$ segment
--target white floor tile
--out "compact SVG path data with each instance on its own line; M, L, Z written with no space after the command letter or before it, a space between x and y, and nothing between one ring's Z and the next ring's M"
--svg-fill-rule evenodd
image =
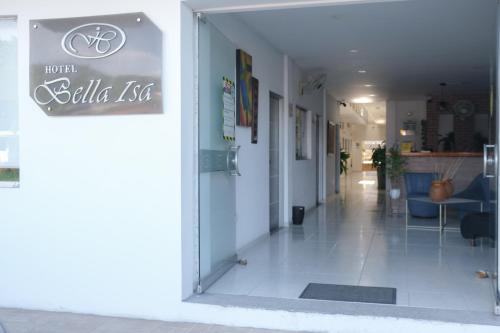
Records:
M464 296L458 293L421 292L409 291L409 305L413 307L436 308L441 309L467 310L467 302Z
M239 256L248 260L248 267L238 266L234 268L213 285L207 292L287 298L298 298L309 282L369 286L392 287L397 288L397 305L433 308L491 312L493 301L491 281L478 279L474 273L480 269L491 271L494 255L489 243L485 242L476 247L470 247L468 242L462 238L459 232L452 231L406 230L404 214L386 214L385 193L376 191L374 187L364 190L356 182L362 178L376 178L374 173L352 173L348 184L340 194L327 203L306 214L303 225L283 229L242 252ZM438 223L436 219L419 222L430 224ZM404 209L404 204L400 203L400 208ZM419 219L412 219L416 224Z

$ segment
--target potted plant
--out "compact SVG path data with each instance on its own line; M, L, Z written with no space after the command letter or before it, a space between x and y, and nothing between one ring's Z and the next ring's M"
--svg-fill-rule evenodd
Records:
M386 162L386 150L385 143L383 143L376 148L372 149L372 165L377 171L378 190L385 190Z
M395 145L389 149L386 159L386 170L390 180L391 184L390 197L395 200L399 198L401 193L400 187L401 183L401 177L405 171L406 163L407 163L406 158L402 156L400 151L397 145Z
M344 174L343 173L347 174L348 166L347 160L350 158L350 154L346 152L343 150L341 150L340 155L340 174Z

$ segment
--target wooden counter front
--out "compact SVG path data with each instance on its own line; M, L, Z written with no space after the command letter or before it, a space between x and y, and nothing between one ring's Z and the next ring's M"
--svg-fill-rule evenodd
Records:
M402 153L403 156L408 157L428 157L432 158L437 157L450 157L454 158L467 157L482 157L484 153L478 152L412 152L410 153Z

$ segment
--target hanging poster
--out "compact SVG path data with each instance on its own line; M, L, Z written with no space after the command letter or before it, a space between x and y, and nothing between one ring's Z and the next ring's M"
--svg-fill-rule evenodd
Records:
M236 123L238 126L249 127L252 125L252 110L253 106L252 97L252 56L242 50L238 49L236 54L237 96L237 106Z
M252 107L252 122L251 139L251 143L253 144L257 144L258 140L258 107L259 85L259 80L253 77L252 80L252 96L253 100Z
M235 141L235 86L234 82L223 76L223 135L225 140L230 141Z

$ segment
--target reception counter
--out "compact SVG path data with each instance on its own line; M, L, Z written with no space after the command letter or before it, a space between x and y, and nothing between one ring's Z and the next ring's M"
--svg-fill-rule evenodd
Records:
M466 188L475 177L482 172L483 162L483 154L474 152L411 152L401 154L407 158L407 172L435 172L436 169L440 170L444 170L455 161L461 160L462 162L453 180L456 193Z

